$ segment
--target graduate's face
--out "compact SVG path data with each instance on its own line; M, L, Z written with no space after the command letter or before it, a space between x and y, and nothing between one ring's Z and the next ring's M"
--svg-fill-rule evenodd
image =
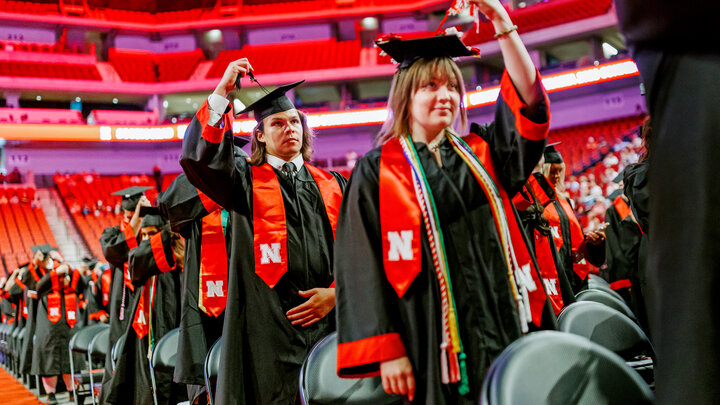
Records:
M123 211L123 218L124 222L130 222L134 213L134 211L124 210Z
M153 226L147 226L149 227L145 227L141 228L141 240L148 240L154 235L158 233L159 233L159 229L157 227Z
M419 87L413 95L410 106L411 123L411 128L417 125L421 126L427 133L435 133L451 126L455 120L459 111L460 97L459 83L456 82L454 78L440 77L437 75L425 83L421 83Z
M553 185L561 184L564 180L565 174L565 163L554 163L550 165L548 177L549 182Z
M299 155L303 144L303 130L301 121L297 110L292 109L287 111L277 113L269 116L263 119L263 123L264 131L257 134L258 141L264 143L266 148L267 153L280 158L286 161L290 161Z

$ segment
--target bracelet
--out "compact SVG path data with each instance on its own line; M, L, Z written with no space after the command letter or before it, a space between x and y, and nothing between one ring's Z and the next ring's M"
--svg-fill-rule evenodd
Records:
M505 31L500 33L496 33L494 36L495 39L499 39L500 38L508 35L514 31L515 31L519 28L518 27L517 25L514 25Z

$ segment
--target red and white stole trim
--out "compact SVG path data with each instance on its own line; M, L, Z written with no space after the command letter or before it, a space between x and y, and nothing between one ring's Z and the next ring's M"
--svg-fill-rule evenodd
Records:
M287 226L282 193L274 169L267 163L257 166L252 166L253 182L253 213L255 272L270 288L274 287L280 279L287 271ZM333 233L335 234L342 193L336 180L331 174L306 164L319 189Z
M64 282L60 280L54 268L51 273L52 292L48 294L47 298L48 316L48 320L55 325L62 317L61 310L61 296L60 291L64 291L64 297L66 321L72 329L77 322L77 295L75 293L80 274L78 270L73 270L72 280L69 286L63 286Z

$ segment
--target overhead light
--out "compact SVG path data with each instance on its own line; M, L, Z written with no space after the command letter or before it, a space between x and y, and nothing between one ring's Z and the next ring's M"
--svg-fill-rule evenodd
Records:
M80 97L76 97L75 100L75 102L81 102L81 98Z
M361 27L365 30L376 30L378 27L378 22L377 18L373 17L366 17L361 20Z
M192 100L190 100L192 99L188 97L187 99L186 97L186 103L189 104L190 104Z
M607 42L603 42L602 45L603 52L605 59L609 58L618 54L618 50Z
M42 96L38 95L37 97L36 95L36 101L40 101L42 100Z
M172 117L171 121L172 123L176 123L177 122L177 118L176 117Z
M223 32L218 29L214 29L206 32L205 35L206 42L213 43L221 42L222 40L222 33Z
M198 108L198 104L197 103L193 103L193 109L197 109Z
M113 98L112 101L113 104L118 104L119 100L117 98Z
M163 108L168 108L169 104L170 103L166 100L164 100L163 103Z

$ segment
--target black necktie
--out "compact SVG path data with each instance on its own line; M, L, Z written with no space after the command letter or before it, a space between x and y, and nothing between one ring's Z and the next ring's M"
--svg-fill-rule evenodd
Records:
M295 166L292 162L288 162L283 165L283 171L292 185L294 185L295 176L294 178L295 172Z

